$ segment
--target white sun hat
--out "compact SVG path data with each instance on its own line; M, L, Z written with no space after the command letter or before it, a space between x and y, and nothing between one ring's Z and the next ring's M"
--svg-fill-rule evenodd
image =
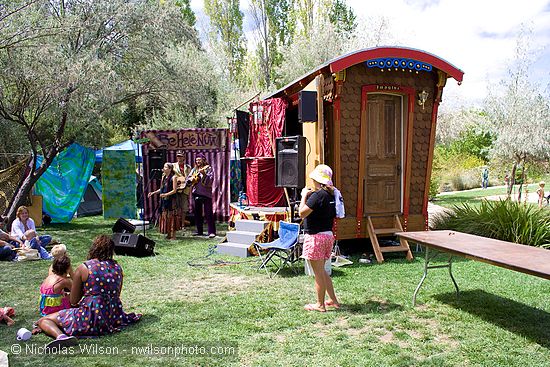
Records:
M332 186L333 185L332 178L332 170L329 166L322 164L316 166L314 170L309 174L309 177L319 183L324 185L328 185Z

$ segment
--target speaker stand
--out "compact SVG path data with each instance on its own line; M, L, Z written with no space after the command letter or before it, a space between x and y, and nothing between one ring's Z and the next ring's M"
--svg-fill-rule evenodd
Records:
M290 204L291 210L291 223L299 222L296 217L296 212L297 194L297 190L296 188L292 188L293 194L293 201L291 206ZM299 211L298 213L298 218L299 216ZM286 192L286 187L285 190Z

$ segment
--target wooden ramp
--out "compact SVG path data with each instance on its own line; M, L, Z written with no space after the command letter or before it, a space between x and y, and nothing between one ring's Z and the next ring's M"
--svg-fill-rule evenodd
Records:
M392 252L406 252L406 259L412 262L413 256L407 240L399 236L400 246L387 246L381 247L378 240L379 237L395 236L397 232L403 232L403 228L399 219L398 215L393 215L393 226L388 228L376 228L373 224L372 216L367 216L368 225L367 229L373 248L378 263L382 263L384 260L383 253Z

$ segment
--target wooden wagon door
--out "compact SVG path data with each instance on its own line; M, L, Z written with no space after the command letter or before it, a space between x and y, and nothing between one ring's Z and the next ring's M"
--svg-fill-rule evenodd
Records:
M366 131L366 144L361 147L364 162L363 207L363 216L384 213L397 213L401 211L401 173L402 101L403 97L399 95L379 94L366 94L362 97L367 100L362 102L362 109L367 109L361 113L366 119L365 123Z

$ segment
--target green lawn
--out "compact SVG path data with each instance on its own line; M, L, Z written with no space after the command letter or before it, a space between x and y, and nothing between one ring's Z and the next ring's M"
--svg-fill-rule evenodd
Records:
M149 235L157 241L158 256L150 258L116 257L126 271L122 297L126 311L143 312L143 320L120 333L94 340L81 340L79 346L99 348L96 354L81 352L78 346L72 356L45 356L32 351L50 341L45 335L34 336L27 344L22 343L22 353L17 356L10 355L10 366L153 366L218 366L233 365L258 366L550 366L550 283L535 277L472 261L458 260L452 267L462 292L457 300L446 269L432 270L419 294L417 307L412 308L411 297L424 268L421 255L410 264L399 256L389 257L383 265L356 264L335 270L333 277L336 289L344 308L323 314L304 311L301 306L314 300L313 278L286 272L272 279L255 270L256 263L250 261L224 266L189 266L188 261L204 256L215 241L188 237L180 241L165 241L156 233ZM38 318L38 287L46 275L49 261L0 263L0 305L13 305L18 313L16 327L0 326L0 349L8 352L14 348L16 330L20 327L31 328L32 322ZM109 232L113 222L94 217L78 219L67 225L50 226L47 232L68 245L73 263L77 265L84 260L91 240L97 234ZM170 347L196 344L207 346L215 345L237 348L237 356L211 357L132 354L132 347ZM243 260L214 255L210 259L238 261ZM110 354L102 353L101 348L111 348ZM214 263L204 259L193 263Z
M488 196L502 195L506 195L506 186L497 186L484 189L478 188L469 190L449 192L439 194L433 202L435 204L449 208L455 205L465 203L476 205ZM530 184L523 187L523 194L526 188L531 195L538 189L538 184ZM517 184L512 192L513 199L517 199L518 190L518 186ZM525 196L523 196L523 200Z

